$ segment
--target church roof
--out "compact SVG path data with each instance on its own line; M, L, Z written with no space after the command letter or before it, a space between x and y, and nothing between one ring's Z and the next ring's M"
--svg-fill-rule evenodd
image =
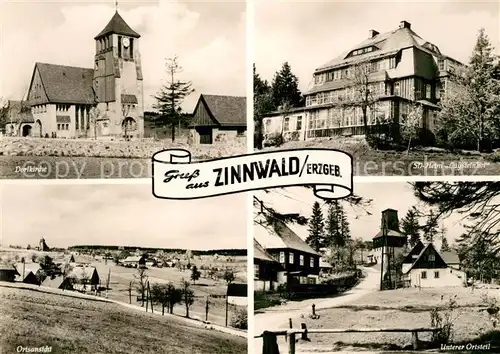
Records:
M94 102L93 80L94 70L90 68L84 68L51 64L43 63L36 63L35 70L38 70L49 102L58 103L85 104L90 104Z
M111 33L119 34L137 38L141 36L131 28L124 20L117 11L116 11L112 18L106 26L95 38L96 39Z
M204 101L213 118L222 126L247 126L246 117L246 97L234 96L210 95L202 94L199 99Z

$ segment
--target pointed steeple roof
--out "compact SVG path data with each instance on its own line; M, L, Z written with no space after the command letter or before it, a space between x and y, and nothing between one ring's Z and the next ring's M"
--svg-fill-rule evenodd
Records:
M117 11L116 11L112 18L106 26L95 38L96 39L111 33L119 34L137 38L141 36L131 28L124 20Z

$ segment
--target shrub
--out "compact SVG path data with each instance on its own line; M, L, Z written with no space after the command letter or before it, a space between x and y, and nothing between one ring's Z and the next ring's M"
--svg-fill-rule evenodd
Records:
M283 138L282 134L278 133L274 133L266 136L264 141L263 143L264 147L277 147L281 146L284 142L284 138Z
M439 328L439 331L433 332L431 342L437 345L445 343L449 343L453 336L453 327L457 317L453 317L453 313L457 306L457 300L456 302L457 294L452 298L450 298L444 310L439 307L434 308L430 311L431 323L431 327Z
M235 328L246 330L248 329L248 324L247 313L246 309L237 309L235 313L233 315L230 322L230 325Z

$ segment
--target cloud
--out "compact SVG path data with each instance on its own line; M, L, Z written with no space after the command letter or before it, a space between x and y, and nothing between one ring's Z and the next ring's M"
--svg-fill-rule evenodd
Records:
M5 245L14 244L26 245L35 243L43 236L51 246L62 247L78 244L120 245L129 246L202 249L233 248L246 248L246 196L243 194L191 201L170 201L157 199L152 196L149 183L144 184L120 185L109 184L77 185L15 185L3 189L1 215L2 225L0 242Z
M199 93L186 101L185 110L191 110L200 92L244 94L245 88L245 53L238 50L245 37L243 16L245 4L231 4L233 16L227 16L215 26L207 25L208 17L214 15L208 7L186 2L159 1L158 3L125 3L119 12L128 24L141 35L139 43L144 81L144 96L146 108L149 109L154 102L153 96L165 81L165 59L177 54L185 70L183 75L191 81ZM106 4L58 3L16 3L3 4L1 48L2 54L0 64L2 80L0 95L10 99L20 99L27 91L35 61L86 67L93 67L93 60L95 49L94 37L104 28L113 15L114 9ZM42 20L43 17L51 18L51 21Z
M499 47L499 13L498 4L491 2L475 2L471 3L447 1L437 2L409 2L403 1L381 2L283 2L273 1L267 2L259 1L255 7L255 60L258 73L267 80L271 80L275 72L280 69L282 63L288 60L294 73L298 76L300 88L306 90L311 80L315 68L338 56L345 51L367 38L369 29L374 29L382 33L396 29L402 19L410 22L414 31L423 38L438 46L442 52L466 63L472 51L479 28L485 28L494 46Z

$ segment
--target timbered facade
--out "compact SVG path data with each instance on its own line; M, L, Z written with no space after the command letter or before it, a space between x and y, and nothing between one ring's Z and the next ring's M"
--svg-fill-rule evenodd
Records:
M142 137L144 124L143 93L143 82L138 41L140 36L126 24L117 11L105 28L95 37L96 49L93 68L85 68L42 63L35 64L25 105L29 105L33 121L8 121L7 135L60 138L109 138L128 139Z
M463 64L441 53L438 47L422 38L412 30L410 22L402 21L397 29L386 33L370 30L369 37L347 52L317 68L313 75L313 81L305 95L307 104L301 109L302 125L285 126L287 120L293 119L293 112L279 113L271 113L264 117L263 127L265 138L282 132L286 140L300 140L341 135L346 136L366 134L365 120L368 128L378 125L388 125L396 127L407 124L413 115L419 116L419 125L424 136L432 140L435 129L435 118L441 98L448 88L450 75Z
M246 118L246 97L211 95L201 94L193 114L193 122L191 128L191 138L193 143L198 144L212 144L219 141L225 141L233 139L237 137L245 137L247 127Z

